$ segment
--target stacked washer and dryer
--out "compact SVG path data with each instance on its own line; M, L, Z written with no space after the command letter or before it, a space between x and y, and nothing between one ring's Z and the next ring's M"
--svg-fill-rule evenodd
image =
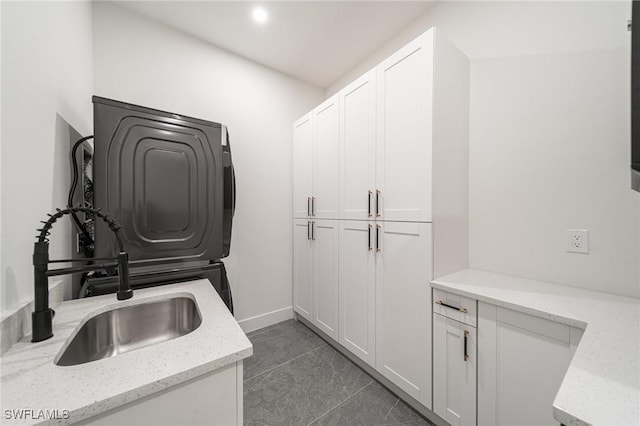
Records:
M227 128L222 124L94 96L94 137L91 173L92 193L81 201L107 211L122 224L121 232L130 263L130 282L133 289L166 284L200 278L207 278L233 313L231 291L222 259L229 255L233 215L235 207L235 177ZM103 222L86 216L83 227L90 232L91 252L96 259L117 256L117 246L111 232ZM78 296L82 297L116 292L117 276L109 274L86 276ZM77 253L87 253L87 242L77 244ZM82 241L87 232L78 232L77 241Z

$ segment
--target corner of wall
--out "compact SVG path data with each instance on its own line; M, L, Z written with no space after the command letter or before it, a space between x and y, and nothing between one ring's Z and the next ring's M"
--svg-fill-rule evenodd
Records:
M33 298L31 260L33 234L40 220L54 208L65 206L69 183L69 122L83 134L92 131L91 95L93 91L92 2L1 2L1 10L3 44L1 54L2 67L1 150L0 159L1 163L0 278L2 297L2 313L11 312ZM52 239L56 256L68 253L71 248L70 226L67 222L66 226L57 227Z

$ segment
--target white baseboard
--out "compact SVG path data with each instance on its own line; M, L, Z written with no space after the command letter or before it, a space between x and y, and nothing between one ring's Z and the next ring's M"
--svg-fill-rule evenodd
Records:
M293 308L292 306L284 308L238 321L239 324L245 333L251 332L286 320L293 318Z

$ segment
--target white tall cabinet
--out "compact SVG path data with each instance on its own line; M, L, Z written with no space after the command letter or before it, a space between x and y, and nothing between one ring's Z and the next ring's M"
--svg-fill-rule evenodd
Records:
M294 310L333 338L338 339L338 240L339 230L337 221L338 215L339 178L338 161L338 96L330 98L294 123L294 201L294 230L293 234L294 254Z
M375 368L376 350L376 324L376 266L379 256L376 246L375 199L376 155L376 74L374 70L365 74L339 92L340 106L339 122L340 126L340 216L341 220L340 233L339 319L339 342L364 361Z
M429 280L467 267L468 124L469 60L434 28L411 42L296 122L294 126L294 199L294 255L294 310L325 331L320 324L330 317L330 304L337 311L337 334L326 333L426 408L432 408L431 305ZM311 275L331 270L337 261L337 294L322 287L319 280L309 286L305 254L304 225L319 219L336 224L337 233L337 257L314 255ZM313 164L310 193L307 173L308 164ZM337 154L330 166L331 151ZM335 123L329 118L336 110ZM333 145L335 128L337 145Z

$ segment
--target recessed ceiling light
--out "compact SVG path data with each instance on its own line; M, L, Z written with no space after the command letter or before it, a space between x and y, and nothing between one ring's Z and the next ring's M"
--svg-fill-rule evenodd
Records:
M252 12L252 16L255 21L260 24L265 24L268 19L268 14L266 10L264 8L260 7L255 7Z

